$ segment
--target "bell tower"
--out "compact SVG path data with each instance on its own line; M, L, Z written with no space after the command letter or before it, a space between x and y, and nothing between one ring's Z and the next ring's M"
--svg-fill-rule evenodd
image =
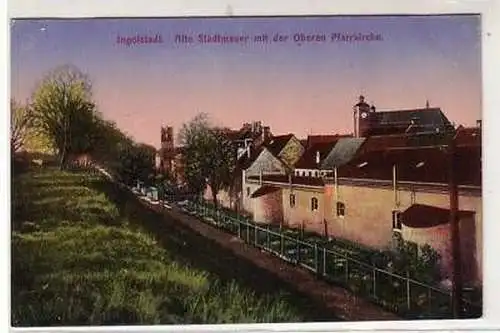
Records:
M373 112L369 104L365 102L365 97L361 95L358 99L358 103L354 105L354 113L353 113L355 137L362 137L366 135L368 130L370 126L370 112Z
M172 173L173 171L173 164L175 156L174 148L173 127L169 126L165 127L161 126L161 148L160 165L160 169L167 172Z

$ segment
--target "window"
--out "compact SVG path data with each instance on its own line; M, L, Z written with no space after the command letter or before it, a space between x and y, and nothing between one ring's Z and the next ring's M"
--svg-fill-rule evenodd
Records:
M394 231L401 231L402 225L402 216L400 211L393 211L392 214L392 226Z
M341 202L337 202L336 207L336 215L339 217L344 217L345 215L345 204Z
M316 178L317 177L319 176L319 172L317 170L315 173Z
M314 196L311 200L311 211L317 211L318 209L318 199L315 197Z
M312 172L310 170L308 173L309 178L310 177L312 176Z
M291 208L295 207L295 194L290 194L289 201L290 199L290 206Z
M250 195L250 187L247 187L246 190L247 197L251 196Z

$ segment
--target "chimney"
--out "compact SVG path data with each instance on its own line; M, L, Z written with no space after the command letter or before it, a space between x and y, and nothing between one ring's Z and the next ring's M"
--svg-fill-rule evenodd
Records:
M262 140L263 142L267 141L270 137L270 127L268 126L264 126L262 132Z
M371 113L372 112L376 112L376 108L375 105L372 104L370 108Z
M316 164L319 165L320 161L320 152L318 151L316 151Z

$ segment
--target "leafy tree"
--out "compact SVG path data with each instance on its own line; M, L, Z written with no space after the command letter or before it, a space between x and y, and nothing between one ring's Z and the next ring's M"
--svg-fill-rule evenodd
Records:
M91 99L91 86L89 78L77 68L70 65L64 65L50 72L39 84L34 94L32 107L34 124L39 133L48 137L58 153L61 169L67 165L69 155L89 152L93 148L91 144L96 122L99 117L95 110L95 106Z
M28 135L28 131L31 125L33 119L32 117L32 113L28 106L23 106L18 104L15 100L11 99L10 103L11 111L11 120L10 129L11 139L10 137L11 153L13 154L24 148Z
M120 152L118 166L116 172L124 183L131 185L138 180L151 185L154 181L155 163L154 157L155 159L156 150L154 147L144 144L124 144L119 148Z
M236 163L236 151L234 146L227 135L227 131L218 127L212 126L206 114L199 114L191 121L183 126L179 135L180 141L184 148L183 160L185 171L185 178L191 190L200 195L209 184L212 194L214 204L217 205L217 196L221 189L230 188Z

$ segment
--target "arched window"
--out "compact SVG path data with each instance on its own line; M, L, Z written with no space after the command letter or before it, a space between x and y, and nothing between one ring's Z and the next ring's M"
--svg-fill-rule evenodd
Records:
M295 207L295 203L296 197L295 199L295 194L290 194L290 199L289 197L290 202L290 206L291 208Z
M314 198L311 198L311 211L317 211L318 209L318 199L316 197L312 197Z

